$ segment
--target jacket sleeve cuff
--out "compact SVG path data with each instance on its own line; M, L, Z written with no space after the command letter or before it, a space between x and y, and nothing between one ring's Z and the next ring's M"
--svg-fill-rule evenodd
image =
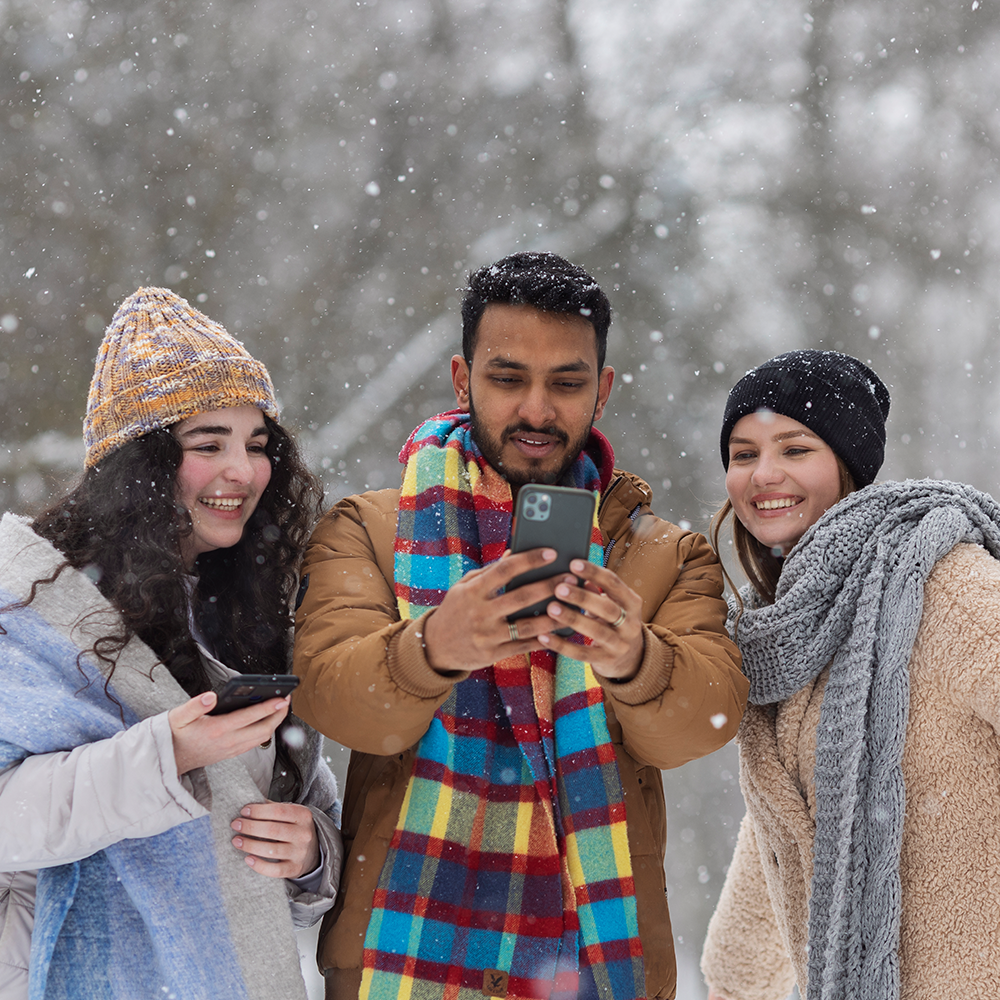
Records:
M320 847L321 865L318 871L298 879L286 879L285 882L292 920L295 927L301 929L311 926L333 907L337 897L343 862L343 845L340 833L331 817L317 808L309 806L313 816Z
M614 700L623 704L636 706L645 704L659 697L669 688L674 662L674 650L666 640L658 636L648 625L643 625L644 651L638 672L634 677L624 682L602 677L598 678L606 693Z
M469 671L451 671L443 674L434 669L428 661L426 648L424 644L424 625L433 611L429 611L418 619L406 622L389 637L387 653L388 670L393 681L406 693L419 699L432 700L445 697L453 685L469 676Z
M156 748L162 762L161 771L162 779L166 790L177 804L190 810L195 817L211 810L212 802L211 790L204 768L197 768L181 776L177 776L177 767L174 752L173 736L167 713L163 712L144 721L150 726ZM195 800L196 806L191 803L191 799Z

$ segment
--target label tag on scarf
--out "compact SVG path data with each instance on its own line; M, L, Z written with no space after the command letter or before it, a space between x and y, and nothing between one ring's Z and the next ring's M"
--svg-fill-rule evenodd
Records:
M507 996L508 988L508 973L499 970L491 969L484 970L482 992L484 996L503 998Z

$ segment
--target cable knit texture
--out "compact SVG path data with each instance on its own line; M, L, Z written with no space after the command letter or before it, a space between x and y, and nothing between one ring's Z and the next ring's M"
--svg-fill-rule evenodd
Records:
M756 849L751 842L759 831L755 816L744 827L732 872L739 870L740 852L762 864L769 891L788 880L811 879L808 930L808 973L797 977L809 998L895 998L900 996L900 926L903 903L900 857L905 822L913 822L913 802L907 811L903 769L904 741L909 741L910 663L924 614L924 587L933 568L960 542L982 545L995 557L1000 556L1000 509L990 497L966 486L930 480L876 485L851 495L826 514L798 543L783 568L775 605L748 608L738 623L738 639L751 685L750 701L758 706L781 705L750 711L742 729L741 766L750 811L751 789L766 759L793 759L778 752L779 741L777 719L787 724L789 706L822 696L822 715L799 726L815 743L815 767L785 773L810 803L816 822L812 838L796 835L788 824L777 840L783 845L784 865L777 850ZM770 780L764 800L775 817L794 813L788 787ZM807 943L786 918L781 935L792 954L801 956ZM717 929L706 951L706 973L713 984L710 952L721 945ZM719 908L741 890L733 873ZM723 996L782 996L786 993L730 992L722 983ZM829 678L821 695L816 680L829 664ZM800 849L788 854L789 839Z
M99 349L89 393L84 426L87 468L94 465L123 444L159 428L168 427L200 412L252 404L277 421L279 415L273 387L265 366L254 358L223 328L167 288L140 288L120 304Z

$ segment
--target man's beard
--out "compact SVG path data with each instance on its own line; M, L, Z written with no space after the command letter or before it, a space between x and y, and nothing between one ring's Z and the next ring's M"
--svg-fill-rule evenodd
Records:
M524 466L516 469L509 467L502 459L503 446L513 434L520 432L529 434L533 432L556 438L564 445L570 441L569 436L562 430L553 426L537 428L521 423L508 425L498 439L494 437L477 418L476 410L470 394L469 406L471 434L486 461L506 479L515 493L522 486L532 483L544 485L557 485L584 448L590 435L593 420L576 441L572 442L566 450L561 463L557 467L545 469L541 461L522 456Z

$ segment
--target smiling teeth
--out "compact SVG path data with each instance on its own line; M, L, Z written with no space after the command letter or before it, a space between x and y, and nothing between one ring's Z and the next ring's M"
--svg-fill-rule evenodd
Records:
M793 498L782 498L784 499L766 500L755 503L756 508L760 510L770 510L790 507L795 505L798 501Z
M243 498L211 498L201 497L199 502L211 508L226 510L234 510L241 506L243 502Z

